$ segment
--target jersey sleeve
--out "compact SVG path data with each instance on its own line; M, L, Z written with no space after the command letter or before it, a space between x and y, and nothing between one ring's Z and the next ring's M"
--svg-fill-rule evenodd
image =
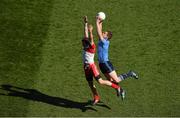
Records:
M105 39L99 39L103 44L107 42L107 39L103 38Z

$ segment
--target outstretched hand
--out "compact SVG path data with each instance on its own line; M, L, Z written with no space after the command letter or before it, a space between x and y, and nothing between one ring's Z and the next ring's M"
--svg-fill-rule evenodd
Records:
M98 23L102 23L104 21L102 19L97 16L96 17L96 22Z
M87 23L88 21L88 20L87 16L84 16L84 23Z

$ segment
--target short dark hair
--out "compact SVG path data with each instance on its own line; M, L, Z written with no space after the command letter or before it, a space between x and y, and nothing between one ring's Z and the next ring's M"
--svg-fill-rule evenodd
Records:
M112 38L112 32L110 31L106 31L109 33L107 35L109 40L110 39Z

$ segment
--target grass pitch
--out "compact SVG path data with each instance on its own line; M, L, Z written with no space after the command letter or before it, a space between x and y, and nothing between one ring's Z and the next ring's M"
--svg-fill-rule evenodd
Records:
M116 116L120 117L125 116L180 116L180 79L179 81L180 58L179 41L180 35L179 31L180 27L180 1L178 0L93 0L1 0L0 5L0 74L0 116L93 116L107 116L111 117ZM88 100L91 100L91 94L84 76L81 53L81 40L83 32L82 16L87 15L91 23L95 26L95 14L100 11L106 12L107 17L104 23L104 29L113 31L113 37L110 46L110 59L119 74L129 71L131 69L139 73L140 80L130 80L124 81L120 84L127 92L126 99L123 101L117 98L113 89L101 86L96 83L99 92L101 96L102 103L96 106L90 106ZM97 37L95 30L94 31L95 38ZM96 38L96 44L98 39Z

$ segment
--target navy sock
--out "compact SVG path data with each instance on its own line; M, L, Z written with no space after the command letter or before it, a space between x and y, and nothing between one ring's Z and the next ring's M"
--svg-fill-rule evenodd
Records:
M119 74L119 78L122 80L124 80L132 76L131 75L130 73L125 73L120 75Z

